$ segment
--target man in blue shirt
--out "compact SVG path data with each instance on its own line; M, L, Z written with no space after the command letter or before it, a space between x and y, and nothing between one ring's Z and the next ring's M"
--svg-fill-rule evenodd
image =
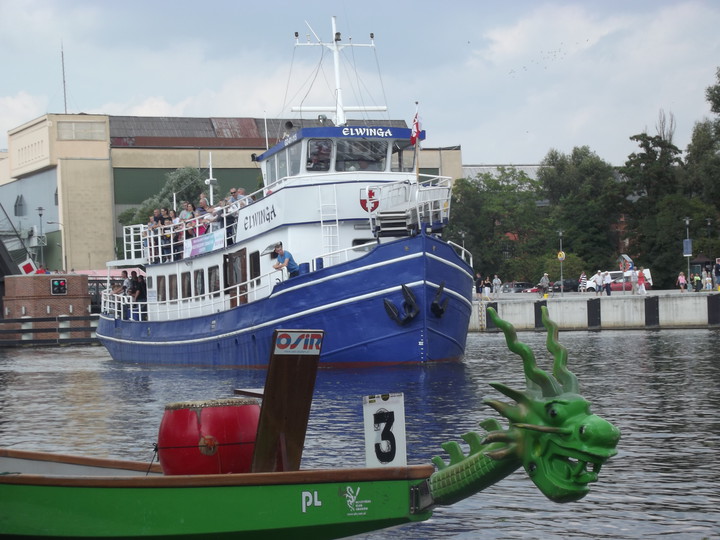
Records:
M277 260L273 267L278 270L287 267L290 279L299 275L299 265L295 262L291 253L283 250L282 242L278 242L275 246L274 250L277 255Z

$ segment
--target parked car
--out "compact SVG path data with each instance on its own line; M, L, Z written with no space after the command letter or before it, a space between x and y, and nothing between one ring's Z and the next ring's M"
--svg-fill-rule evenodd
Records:
M538 293L539 291L539 287L540 286L536 285L527 284L530 285L530 286L522 290L523 293Z
M528 282L510 282L502 285L501 292L506 293L516 293L523 292L527 288L534 286Z
M610 271L611 283L611 291L623 291L623 281L626 283L625 290L631 291L630 279L631 271L621 272L623 271ZM643 272L645 274L646 282L645 287L647 291L652 288L652 282L651 271L648 269L644 269ZM587 291L596 292L596 285L594 281L591 280L592 276L588 276Z
M551 286L552 291L557 292L561 292L561 284L562 282L564 292L577 292L579 288L579 279L566 278L561 281L559 280L554 282Z

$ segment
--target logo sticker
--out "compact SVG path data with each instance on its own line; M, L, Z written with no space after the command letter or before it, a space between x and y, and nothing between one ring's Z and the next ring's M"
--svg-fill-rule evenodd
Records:
M360 204L363 209L367 212L374 212L379 206L380 202L376 197L375 190L371 189L363 189L360 193ZM367 193L367 197L364 197L365 192Z

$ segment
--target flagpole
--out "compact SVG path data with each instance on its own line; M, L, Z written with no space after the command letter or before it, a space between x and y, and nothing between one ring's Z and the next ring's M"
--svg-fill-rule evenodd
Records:
M416 180L419 184L419 162L418 164L420 141L420 127L418 113L419 115L419 104L416 100L415 104L416 106L416 112L413 120L412 131L414 138L415 136L414 161L414 165L416 177Z

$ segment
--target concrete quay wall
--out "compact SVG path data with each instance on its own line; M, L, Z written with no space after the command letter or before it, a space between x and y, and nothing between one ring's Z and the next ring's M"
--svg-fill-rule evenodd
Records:
M486 307L494 307L502 319L511 322L518 331L531 330L543 330L540 306L546 305L552 320L556 322L561 330L644 329L699 328L720 327L720 292L679 293L675 291L654 291L650 294L643 296L619 293L608 296L598 296L587 294L567 293L562 297L558 294L545 300L529 293L511 294L501 294L497 300L474 302L469 331L485 332L499 330L486 315Z

